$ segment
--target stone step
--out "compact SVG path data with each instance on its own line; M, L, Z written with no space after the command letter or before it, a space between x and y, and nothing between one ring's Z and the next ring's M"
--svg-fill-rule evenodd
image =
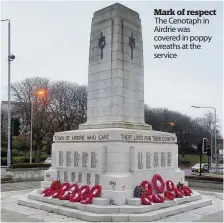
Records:
M23 196L18 200L18 204L38 209L43 210L70 217L75 218L82 220L94 222L129 222L127 221L135 222L147 222L159 220L167 217L185 212L210 205L212 204L212 200L209 199L204 196L201 200L193 201L189 203L180 204L175 206L170 207L139 214L123 214L119 213L113 214L98 214L72 208L63 207L56 205L51 204L38 201L29 199Z
M201 197L201 194L195 191L193 191L193 196L185 197L181 198L177 198L173 200L178 204L186 202L188 202L201 199L202 195ZM133 206L137 206L142 205L141 199L139 198L127 198L126 201L127 204Z
M196 192L195 191L193 196L176 199L173 201L167 201L167 200L163 203L154 204L150 205L138 205L140 206L126 205L119 206L115 205L108 205L102 206L94 204L91 204L85 205L78 202L73 203L66 200L65 201L57 199L50 199L46 197L42 197L38 194L36 190L28 194L28 198L32 200L35 200L64 207L66 207L80 210L99 214L114 214L118 213L125 214L138 214L156 210L169 207L178 205L184 203L190 202L198 200L202 198L201 194L200 194Z
M109 205L110 204L110 200L108 198L104 198L98 197L93 199L93 204L101 206ZM40 194L42 194L40 193L44 190L42 189L37 189L36 188L35 193Z

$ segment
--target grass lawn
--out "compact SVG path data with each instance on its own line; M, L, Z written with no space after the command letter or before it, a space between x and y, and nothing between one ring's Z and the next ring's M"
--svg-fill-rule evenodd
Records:
M191 165L193 164L200 163L200 156L196 154L184 154L183 160L185 161L189 161L191 164ZM206 163L205 162L207 163L208 159L206 155L204 153L202 156L202 163ZM181 157L182 159L182 155L180 155Z

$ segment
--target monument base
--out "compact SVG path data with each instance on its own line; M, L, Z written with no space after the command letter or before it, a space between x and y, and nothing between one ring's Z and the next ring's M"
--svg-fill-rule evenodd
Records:
M176 186L178 182L186 183L184 180L184 172L178 168L178 147L176 143L176 136L171 133L147 130L116 128L107 128L103 129L88 129L54 133L54 142L52 146L52 166L49 170L45 171L45 183L58 179L62 182L76 183L80 186L87 185L91 187L98 184L102 187L102 197L113 200L116 205L124 205L127 198L133 197L133 192L136 186L140 185L142 181L147 180L151 183L153 175L157 174L161 175L164 181L172 180Z
M193 195L189 197L178 198L172 201L165 201L164 203L148 205L141 205L141 202L139 198L133 198L127 199L127 204L122 206L110 205L109 200L100 198L94 198L93 203L88 205L55 199L51 199L44 197L40 195L41 190L36 190L24 197L18 200L18 204L62 215L87 221L96 222L147 222L159 220L170 216L193 210L207 206L212 204L212 200L205 197L193 190Z

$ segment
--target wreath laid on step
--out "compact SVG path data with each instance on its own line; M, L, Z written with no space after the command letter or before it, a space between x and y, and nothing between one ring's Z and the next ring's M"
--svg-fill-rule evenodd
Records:
M77 193L72 193L69 198L69 201L72 202L79 202L81 198L81 193L79 192L75 192Z
M149 205L153 203L153 200L151 195L147 194L142 194L141 196L141 200L142 204L147 205Z
M91 204L93 199L93 194L89 194L89 195L82 197L80 201L81 204Z
M142 189L143 187L146 194L147 192L150 196L152 194L153 190L151 183L148 181L142 181L141 185Z
M181 189L177 188L174 189L175 195L175 197L179 198L183 197L183 191Z
M164 201L164 197L162 195L158 194L153 194L152 197L154 203L163 203Z
M59 195L58 198L61 200L69 200L70 194L71 193L67 190L62 190Z
M174 184L171 180L167 180L169 181L166 181L166 185L167 191L174 191L174 187L175 188Z
M70 184L66 182L62 184L61 185L59 189L61 193L63 191L68 191L70 187Z
M163 179L160 175L156 174L155 174L152 179L153 185L155 189L158 193L163 193L165 188L165 184Z
M93 196L94 197L99 197L101 194L101 186L100 185L96 185L91 188L90 192Z
M52 189L55 191L55 190L59 190L61 185L60 181L58 180L54 181L53 181L50 187Z
M169 200L174 200L175 196L171 191L168 191L164 192L164 198L167 198Z
M79 192L80 192L82 197L83 197L90 194L90 187L87 185L82 186L79 190Z
M74 193L78 192L79 188L77 184L74 184L70 185L70 186L68 190L70 191L70 193Z

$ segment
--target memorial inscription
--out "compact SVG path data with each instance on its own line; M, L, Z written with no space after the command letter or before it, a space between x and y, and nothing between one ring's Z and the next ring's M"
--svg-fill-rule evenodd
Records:
M168 152L167 155L167 166L170 166L168 167L172 166L172 152Z
M59 157L58 155L59 159L59 167L63 166L64 164L63 151L59 151Z
M159 154L160 153L156 152L154 154L154 168L160 167L159 166Z
M130 134L120 134L120 137L118 138L111 137L111 135L107 134L98 134L100 135L94 134L90 134L88 135L67 136L54 136L54 141L104 141L113 140L132 141L136 141L155 142L161 142L165 143L174 142L176 141L176 137L170 136L156 136L148 135Z
M165 167L166 165L165 156L165 152L162 152L161 155L161 167Z
M91 185L91 173L87 173L87 185Z
M86 152L82 152L82 167L87 167L88 159L88 153Z
M81 183L82 183L83 179L83 176L81 172L79 172L78 175L78 182Z
M138 154L138 169L143 169L143 155L140 151Z
M67 151L66 154L66 165L67 167L71 167L72 160L71 159L71 151Z
M74 167L79 167L80 155L76 150L74 153Z
M146 169L148 169L152 168L152 154L150 152L146 152Z
M75 172L71 172L71 181L74 182L75 182L76 178L76 173Z
M98 164L97 159L97 153L95 152L91 152L91 168L96 168L97 166L97 162Z

